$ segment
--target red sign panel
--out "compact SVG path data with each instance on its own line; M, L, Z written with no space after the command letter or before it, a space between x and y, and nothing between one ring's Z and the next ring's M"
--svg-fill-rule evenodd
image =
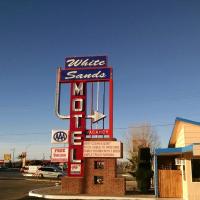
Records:
M93 129L91 130L87 130L87 134L92 135L111 135L111 130L109 129Z

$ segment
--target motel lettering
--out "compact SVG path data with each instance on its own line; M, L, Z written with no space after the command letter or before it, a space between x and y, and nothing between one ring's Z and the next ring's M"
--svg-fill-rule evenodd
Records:
M81 82L76 84L76 82L71 84L71 110L70 119L71 117L70 124L70 147L69 156L70 160L68 170L71 171L74 163L82 163L83 161L83 142L85 135L86 124L85 119L86 112L85 105L86 92L86 88L85 84ZM82 174L83 167L81 165L80 170L81 171L76 171L77 174Z

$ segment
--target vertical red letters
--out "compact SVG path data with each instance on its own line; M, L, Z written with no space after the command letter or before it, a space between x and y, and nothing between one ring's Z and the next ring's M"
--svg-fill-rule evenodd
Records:
M85 120L86 112L86 83L80 82L75 82L71 84L71 94L70 115L70 124L69 145L69 151L68 172L68 176L82 176L83 174L83 141L85 137L86 125L86 118ZM77 171L74 174L71 164L76 164L78 163L81 165L79 174Z

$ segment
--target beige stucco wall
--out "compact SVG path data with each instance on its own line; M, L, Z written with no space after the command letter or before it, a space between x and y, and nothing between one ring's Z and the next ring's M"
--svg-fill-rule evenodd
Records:
M184 133L185 141L185 145L189 145L195 143L200 143L200 126L189 124L184 124Z
M181 126L177 135L177 139L176 142L175 147L184 147L185 145L185 141L184 130L184 126Z
M197 145L193 145L193 156L200 156L200 145L199 144Z
M192 182L192 178L191 163L191 158L187 159L185 161L185 180L184 177L183 166L181 166L182 174L182 179L183 195L183 199L186 200L199 200L200 198L200 182Z
M187 168L186 172L187 176L186 179L187 177L188 194L188 200L199 200L200 198L200 182L192 182L192 175L191 160L188 160L186 163L187 167L185 168Z

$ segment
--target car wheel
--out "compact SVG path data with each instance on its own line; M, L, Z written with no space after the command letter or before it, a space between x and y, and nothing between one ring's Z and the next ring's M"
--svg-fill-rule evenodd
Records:
M61 177L63 176L59 175L58 174L57 179L61 179Z
M39 178L43 178L43 175L41 174L38 175Z

